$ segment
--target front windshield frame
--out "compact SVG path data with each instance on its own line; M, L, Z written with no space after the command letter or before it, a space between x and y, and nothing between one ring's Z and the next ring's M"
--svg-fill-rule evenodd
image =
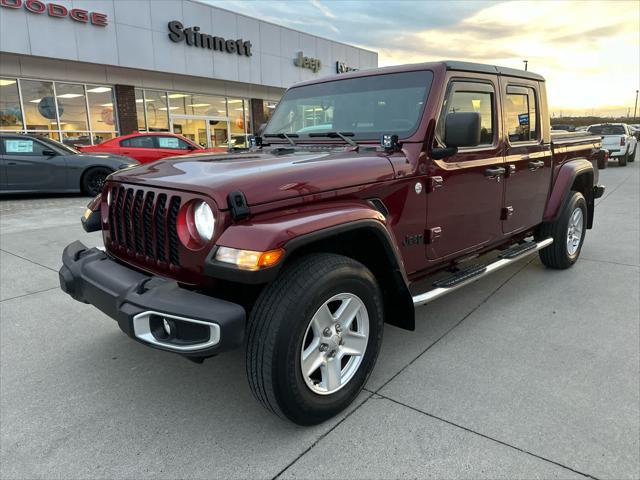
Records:
M261 135L271 136L268 141L277 140L274 136L285 133L294 137L296 142L313 142L330 140L335 142L335 138L324 137L319 134L332 132L351 133L350 138L357 141L379 141L382 134L395 134L401 139L406 139L414 135L420 127L433 82L434 72L429 69L425 69L343 78L337 78L322 82L302 85L286 91ZM352 124L337 128L333 121L317 124L313 126L304 126L295 130L289 127L302 118L293 110L301 105L295 103L307 99L323 103L314 108L325 110L334 109L337 100L342 95L376 93L392 95L400 93L404 88L406 92L408 88L412 89L415 96L409 98L408 103L415 101L416 110L408 115L412 118L401 118L396 121L414 122L409 126L402 128L388 126L378 129L373 125L374 129L360 130ZM323 90L327 90L338 84L344 87L336 93L322 94ZM286 120L282 112L289 116L290 124L274 125L278 121ZM373 89L377 82L379 86L385 83L390 87ZM370 124L375 124L375 111L373 111ZM378 100L377 105L387 106L385 101ZM325 108L325 98L332 104ZM394 89L394 82L401 85ZM314 90L321 91L314 95ZM402 82L408 87L402 87ZM307 90L309 95L303 95ZM310 133L316 134L311 138ZM350 118L357 117L357 113ZM316 110L312 113L315 117Z

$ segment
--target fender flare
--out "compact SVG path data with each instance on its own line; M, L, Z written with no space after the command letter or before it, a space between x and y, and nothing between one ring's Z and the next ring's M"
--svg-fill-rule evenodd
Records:
M349 202L329 202L296 209L294 216L283 216L280 221L268 214L259 215L247 221L237 223L228 227L218 240L217 245L208 255L204 267L205 274L209 277L243 284L265 284L274 280L288 259L295 255L301 249L314 243L349 232L362 231L375 235L384 250L386 262L384 266L390 269L389 275L380 280L386 290L390 290L385 296L385 318L387 323L411 330L415 329L415 312L403 261L397 244L387 226L385 217L367 201L351 201ZM219 246L261 251L279 248L285 248L285 256L276 266L256 271L241 270L215 260L216 251Z
M569 161L561 165L552 186L550 195L544 212L543 221L548 222L554 221L559 217L562 207L566 202L570 194L572 186L577 178L582 175L591 175L591 187L586 190L585 195L590 212L590 217L593 217L593 188L594 169L593 165L589 160L582 158L577 158Z

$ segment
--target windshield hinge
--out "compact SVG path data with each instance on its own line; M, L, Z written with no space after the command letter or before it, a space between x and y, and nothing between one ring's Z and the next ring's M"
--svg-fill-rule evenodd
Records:
M247 218L250 214L249 206L248 206L245 195L240 191L236 191L229 193L227 198L227 202L230 209L233 220L241 220Z
M443 177L441 176L434 176L429 178L429 184L428 193L432 193L436 190L442 187L443 187Z

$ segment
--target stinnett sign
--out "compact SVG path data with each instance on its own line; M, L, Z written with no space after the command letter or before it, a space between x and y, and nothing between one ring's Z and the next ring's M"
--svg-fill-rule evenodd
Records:
M200 27L196 26L185 28L183 24L179 21L174 20L168 23L169 34L169 38L172 42L179 43L184 41L189 46L233 54L244 55L248 57L252 56L251 47L252 49L252 43L243 39L229 40L222 37L212 35L200 32Z

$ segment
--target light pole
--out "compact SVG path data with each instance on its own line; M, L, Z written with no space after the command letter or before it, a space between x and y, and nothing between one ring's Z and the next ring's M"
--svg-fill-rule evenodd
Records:
M636 120L636 115L638 100L638 96L639 90L636 90L636 94L634 110L634 123Z
M528 69L528 60L523 60L524 66L524 70L527 71Z

